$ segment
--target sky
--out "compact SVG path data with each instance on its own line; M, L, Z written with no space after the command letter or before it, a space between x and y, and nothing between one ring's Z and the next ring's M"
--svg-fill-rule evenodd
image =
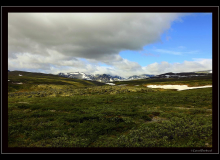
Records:
M8 13L8 69L12 71L16 70L57 74L61 72L83 72L89 74L104 74L118 75L126 78L133 75L148 74L160 74L168 72L185 72L207 70L212 70L212 13Z

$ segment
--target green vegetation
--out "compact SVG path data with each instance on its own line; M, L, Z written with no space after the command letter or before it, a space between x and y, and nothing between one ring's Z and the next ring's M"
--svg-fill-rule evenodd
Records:
M9 147L212 147L212 88L208 88L180 91L172 90L152 89L145 87L146 84L177 83L176 81L154 79L123 82L117 82L117 84L128 84L128 86L109 86L101 83L60 77L51 75L22 72L9 72L8 93L8 143ZM205 83L208 85L212 84L210 79L195 79L197 85ZM180 83L190 84L195 83L183 78ZM14 84L11 82L23 82L23 84ZM18 74L24 75L19 78Z
M8 79L11 81L8 81L8 92L27 91L36 91L48 89L61 89L65 85L71 86L71 88L80 88L90 86L100 86L105 84L99 82L93 81L94 82L84 80L67 78L61 77L56 75L39 73L26 72L18 71L8 72ZM18 84L16 83L20 83L20 82L25 85ZM18 76L20 74L23 76Z

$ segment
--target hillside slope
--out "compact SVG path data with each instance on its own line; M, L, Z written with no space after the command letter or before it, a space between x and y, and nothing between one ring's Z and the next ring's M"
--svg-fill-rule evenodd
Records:
M79 88L91 86L101 86L105 84L99 82L93 81L84 80L76 79L72 79L58 76L58 75L47 74L30 72L18 71L10 71L12 72L8 72L8 92L15 92L39 90L42 90L42 85L47 85L47 87L58 86L56 87L67 85L72 87L73 88Z

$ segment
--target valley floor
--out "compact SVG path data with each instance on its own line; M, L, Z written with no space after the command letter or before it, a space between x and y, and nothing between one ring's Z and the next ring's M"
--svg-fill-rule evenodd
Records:
M8 101L8 120L9 124L8 131L8 143L9 147L212 147L212 89L208 88L189 90L178 92L174 90L168 90L152 89L144 87L126 86L102 86L98 87L93 87L82 89L69 90L69 88L59 90L55 95L42 91L37 94L30 97L31 93L27 92L23 94L10 93Z

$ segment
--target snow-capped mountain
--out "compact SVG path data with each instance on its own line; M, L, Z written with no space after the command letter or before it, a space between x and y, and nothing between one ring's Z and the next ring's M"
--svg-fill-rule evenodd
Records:
M90 74L86 74L82 72L70 72L68 73L60 73L57 75L61 76L71 78L81 79L97 81L105 83L117 81L133 80L138 79L144 79L154 76L152 75L145 74L139 75L138 76L136 75L132 76L126 79L126 78L116 75L113 76L108 74L96 74L94 75Z
M67 73L60 73L57 75L61 76L71 78L81 79L90 80L102 82L106 83L107 82L112 82L118 80L124 79L123 77L117 76L112 76L108 74L98 74L94 75L90 74L86 74L82 72L71 72Z
M87 74L83 72L78 72L60 73L57 75L70 78L83 79L88 80L97 81L101 82L106 83L117 81L125 81L141 79L156 78L180 78L198 76L203 76L212 75L212 70L208 70L204 71L188 72L186 72L174 73L170 72L157 75L148 74L134 75L127 78L122 77L117 75L101 74Z
M95 75L93 78L93 80L101 82L106 82L104 83L109 82L113 82L114 81L111 75L105 74L101 74L103 75Z
M88 75L82 72L70 72L68 73L60 73L57 75L70 78L82 79L91 80L90 76L91 78L91 75Z
M203 71L187 72L183 72L175 73L171 72L165 73L158 75L157 75L154 77L152 78L180 78L187 77L202 76L212 76L212 70L205 70L207 71Z
M155 75L143 74L141 75L134 75L129 77L128 80L132 80L141 79L146 79L154 76Z

